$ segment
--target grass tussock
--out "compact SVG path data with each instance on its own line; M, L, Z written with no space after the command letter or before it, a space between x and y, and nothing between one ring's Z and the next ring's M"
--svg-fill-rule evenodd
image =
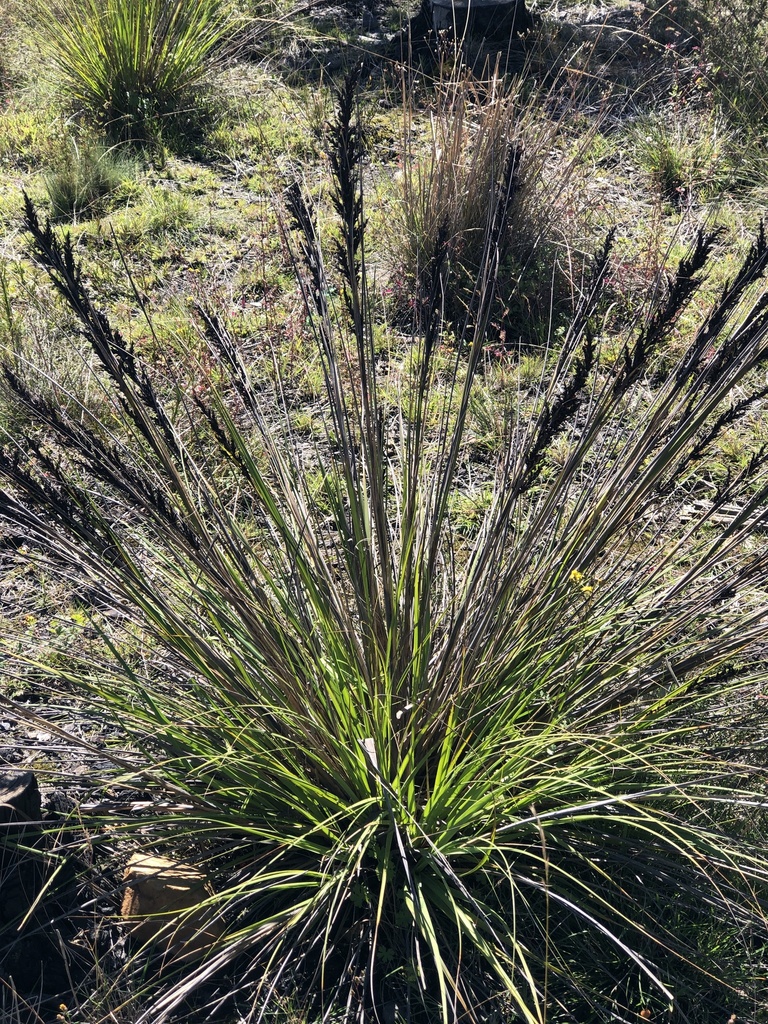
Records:
M73 142L57 166L46 175L45 182L51 208L51 218L55 221L72 221L92 219L105 209L111 197L115 195L124 182L136 176L137 168L135 163L119 153L96 146L79 147Z
M748 821L764 803L750 739L750 699L765 677L767 549L763 532L768 454L763 448L715 484L706 467L720 437L767 398L768 296L763 285L768 249L763 228L670 372L651 389L655 361L681 322L719 245L717 232L698 232L683 260L657 286L636 324L612 340L598 334L612 235L585 268L577 307L559 344L504 409L501 447L470 530L455 530L456 505L472 467L469 441L515 193L516 148L496 163L469 310L447 346L442 298L452 286L457 236L438 230L421 279L419 330L390 344L408 348L410 369L395 407L366 270L366 224L361 185L363 151L352 80L346 81L330 133L338 231L329 257L322 250L313 209L298 184L287 191L285 225L322 377L319 423L310 439L293 432L288 379L275 392L255 377L219 311L199 308L211 370L207 386L190 393L157 379L97 306L71 248L26 204L31 249L90 343L111 414L73 413L36 385L34 366L5 359L3 389L32 425L6 440L0 455L0 515L46 571L77 580L110 657L56 672L122 729L120 749L107 753L115 778L172 801L175 811L110 822L109 840L198 858L214 880L205 911L223 932L201 963L166 957L162 974L146 973L146 949L127 964L141 995L134 1020L159 1024L178 1013L195 991L215 1005L224 990L251 1021L288 999L311 1019L441 1021L635 1020L668 1009L702 1022L759 1012L757 982L764 932L766 858L748 837Z
M232 30L232 11L226 0L123 0L119 4L99 0L57 0L33 9L35 31L43 53L52 63L60 79L67 100L105 130L110 140L142 144L174 129L195 107L201 87L222 53L222 46Z
M388 241L390 272L395 300L402 307L412 306L415 295L428 296L432 260L439 245L447 243L454 289L445 299L445 318L460 322L471 301L497 199L496 184L506 173L510 191L504 233L499 239L501 274L509 283L501 301L511 301L512 310L496 310L511 334L520 330L522 321L544 320L556 300L553 291L562 293L566 286L562 274L551 281L556 245L562 243L562 220L557 211L567 204L579 160L579 151L552 161L559 126L540 115L548 97L521 77L508 81L496 71L481 80L460 69L441 72L425 112L413 108L413 83L403 78L404 113L401 167L396 179L399 200L393 204ZM524 294L527 315L516 317Z

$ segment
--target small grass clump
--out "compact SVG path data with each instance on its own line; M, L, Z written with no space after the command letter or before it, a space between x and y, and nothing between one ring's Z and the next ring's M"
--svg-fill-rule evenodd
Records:
M110 198L115 196L125 182L130 180L136 175L136 163L115 150L96 146L79 147L73 142L66 155L57 167L45 175L45 184L51 207L51 216L54 221L74 221L91 219L101 213L107 208Z
M184 231L193 227L200 221L200 215L193 200L182 193L157 187L146 200L120 228L120 234L139 239L144 235L161 237L168 233Z
M124 967L137 1024L206 1017L231 998L241 1020L254 1021L287 1004L308 1019L456 1024L506 1019L529 1023L655 1019L670 1011L703 1024L763 1014L768 859L753 839L765 811L764 778L755 767L756 690L765 685L768 453L760 447L734 472L713 483L706 466L729 432L768 398L768 241L762 229L662 380L653 376L716 251L718 233L699 231L675 268L659 278L636 322L604 342L603 287L610 268L612 234L587 263L575 312L555 344L509 376L493 457L477 464L473 426L482 422L506 231L514 214L515 138L503 146L464 319L447 323L443 296L453 287L459 241L440 232L419 286L419 323L405 339L381 324L368 279L362 140L353 77L340 89L330 139L336 231L330 243L338 277L329 272L313 208L298 183L287 189L282 229L291 249L318 382L311 435L297 427L287 369L275 384L253 369L221 313L205 305L196 311L208 348L205 387L158 378L95 303L71 245L25 206L32 249L91 348L108 411L79 408L28 361L2 360L3 392L26 416L0 450L0 519L25 540L29 556L87 596L90 623L109 651L49 670L121 730L116 746L98 751L105 776L150 794L151 808L105 817L104 857L121 844L200 862L211 876L211 895L166 926L166 952L135 948ZM217 935L199 962L172 944L181 926ZM400 349L406 368L394 403L391 355ZM138 635L142 657L126 653Z
M647 174L662 199L676 208L702 201L717 199L735 180L733 133L722 118L693 111L682 111L669 107L642 119L633 126L631 135L639 164Z
M66 130L62 121L52 119L50 111L29 108L11 101L0 113L0 166L14 171L18 170L27 171L46 165L50 159L52 151L57 152L63 149L66 144Z

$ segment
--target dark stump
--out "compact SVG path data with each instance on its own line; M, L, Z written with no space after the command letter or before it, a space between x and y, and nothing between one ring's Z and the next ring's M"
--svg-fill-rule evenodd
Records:
M72 894L74 873L66 869L57 871L54 885L50 884L55 866L48 855L42 817L41 796L35 775L29 771L0 777L0 981L23 996L54 996L63 999L68 990L70 981L64 956L68 928L62 919L62 896L67 888Z
M499 41L526 34L534 28L537 22L536 17L528 11L524 0L506 0L502 3L497 0L432 0L432 19L434 31L439 34L447 32L459 37L467 36Z

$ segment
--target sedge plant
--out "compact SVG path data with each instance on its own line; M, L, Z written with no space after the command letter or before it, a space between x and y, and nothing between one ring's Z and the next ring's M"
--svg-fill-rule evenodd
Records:
M454 368L446 380L442 295L448 286L449 237L437 238L421 331L405 340L412 356L396 402L369 292L362 190L363 143L348 80L332 128L333 197L340 227L328 265L311 206L298 184L287 191L286 225L324 378L323 429L309 438L292 433L288 381L276 392L249 365L215 309L198 311L216 371L206 392L172 397L95 304L70 245L26 207L31 250L88 337L113 412L75 414L36 386L33 367L5 358L4 392L36 425L7 437L0 457L2 518L48 571L75 580L109 655L56 669L55 679L120 725L119 749L106 750L115 780L153 795L154 811L110 815L107 848L140 848L205 864L213 892L185 923L215 936L202 959L174 958L173 937L184 916L169 923L160 972L139 949L129 964L143 997L133 1019L156 1024L185 1014L196 991L202 1003L236 999L241 1019L260 1020L287 1000L314 1021L635 1021L675 1010L681 1020L752 1019L762 1012L756 980L765 940L766 857L753 841L766 802L750 701L764 681L767 453L759 449L739 471L715 480L706 467L716 440L766 398L768 243L762 231L669 374L655 380L653 359L680 325L718 240L704 231L650 299L643 318L603 360L595 323L610 256L610 236L584 275L579 305L536 390L508 403L504 445L488 480L489 495L473 531L455 531L451 511L466 479L472 396L480 382L489 319L499 286L499 251L515 181L515 148L500 168L467 327L448 349Z
M226 0L83 0L55 0L51 3L33 5L34 28L42 50L54 67L72 104L105 130L110 140L140 144L156 139L166 127L174 127L183 115L193 110L204 82L224 53L223 47L233 28L232 10Z

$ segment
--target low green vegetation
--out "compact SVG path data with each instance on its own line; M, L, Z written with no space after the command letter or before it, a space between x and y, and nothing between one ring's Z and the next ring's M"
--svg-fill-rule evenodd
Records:
M507 76L450 47L405 51L344 10L332 39L293 16L290 51L232 56L231 27L239 15L269 16L208 0L79 5L56 0L57 37L34 15L65 91L53 94L17 71L0 113L0 209L7 228L0 253L0 532L7 599L2 618L0 704L9 721L58 731L32 767L72 795L74 814L49 826L44 856L53 893L61 865L75 857L90 923L59 935L69 966L65 992L22 991L0 961L0 1009L14 1021L137 1024L205 1021L557 1024L640 1020L757 1023L768 1013L765 734L768 455L763 417L768 394L768 241L756 206L766 187L755 142L765 129L735 93L726 105L714 9L704 3L642 14L627 42L624 7L598 32L551 9ZM136 850L200 865L210 881L202 903L167 920L152 943L120 933L121 869ZM745 3L743 52L760 75L758 4ZM18 16L7 28L10 64L21 69L31 22ZM187 146L168 140L212 84ZM7 940L14 957L36 924L33 914ZM180 936L193 932L206 953L192 957Z

